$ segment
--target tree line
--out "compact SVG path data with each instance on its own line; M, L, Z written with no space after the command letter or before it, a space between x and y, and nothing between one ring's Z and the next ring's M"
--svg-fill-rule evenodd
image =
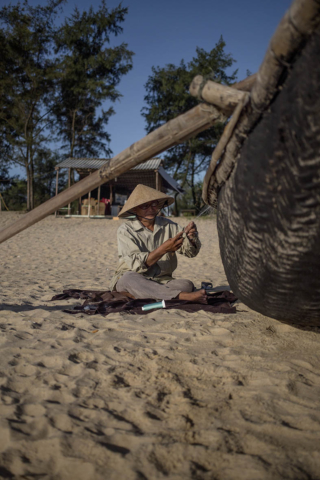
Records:
M177 116L186 112L198 104L199 100L189 94L190 83L196 75L200 74L217 82L229 85L236 81L237 70L228 75L227 71L235 62L231 54L225 53L225 45L222 35L212 50L208 52L200 48L196 48L196 55L190 62L186 63L182 59L179 65L169 64L164 67L153 67L152 72L145 86L146 94L144 98L146 105L141 112L146 121L146 132L150 132ZM186 194L179 201L182 207L192 207L199 211L202 203L202 178L209 165L212 153L222 133L224 125L217 122L213 127L182 143L173 147L165 153L164 158L166 167L185 190Z
M110 10L103 0L96 11L92 8L82 12L76 8L71 16L59 21L66 0L48 0L46 4L33 7L26 0L22 3L5 6L0 9L0 38L2 49L0 60L0 152L1 158L0 171L1 191L12 209L19 209L25 202L25 209L30 210L50 197L53 193L55 184L54 166L64 158L81 156L94 157L112 155L107 127L110 118L115 112L112 104L121 97L118 87L121 80L133 67L133 53L125 42L111 48L111 38L116 37L123 32L122 25L128 12L122 5ZM234 83L237 72L227 75L226 71L234 62L231 55L225 53L225 44L222 37L210 52L197 48L195 57L187 64L182 60L179 65L170 64L163 67L154 67L146 83L145 105L141 112L146 122L146 129L148 133L197 104L197 100L189 94L188 89L192 79L198 72L226 84ZM223 127L218 125L190 140L169 150L164 156L165 167L180 182L187 192L184 201L200 207L201 176L207 167L212 151L220 136ZM9 177L9 169L13 164L24 168L26 180ZM65 179L60 176L60 189L64 187ZM54 142L59 143L59 151L52 149Z
M62 11L64 0L49 0L45 6L32 7L26 0L23 4L4 6L0 11L2 56L0 60L0 86L1 108L0 118L1 148L3 166L13 164L22 166L25 170L27 182L27 210L34 208L34 196L35 168L52 163L52 153L47 146L51 142L58 142L62 145L59 149L60 154L68 156L97 156L101 153L108 156L112 153L109 147L110 138L105 128L111 116L115 113L112 106L104 111L103 106L105 101L114 102L121 96L117 88L122 76L131 71L133 54L125 43L110 48L110 37L120 35L127 10L120 5L111 11L107 7L106 2L102 1L97 11L92 8L81 13L77 8L70 17L59 23L58 16Z

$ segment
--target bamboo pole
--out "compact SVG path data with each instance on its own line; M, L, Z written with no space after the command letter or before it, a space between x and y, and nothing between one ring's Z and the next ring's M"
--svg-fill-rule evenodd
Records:
M55 211L90 191L118 176L137 165L155 156L171 147L184 141L211 127L217 121L225 121L226 117L213 106L200 104L184 114L179 116L160 127L132 145L108 161L106 165L91 175L85 178L33 210L29 212L20 219L8 227L0 231L0 243L1 243L36 223Z
M271 39L265 56L257 74L257 79L251 93L252 98L251 102L256 110L264 110L266 105L271 101L278 86L279 79L282 74L289 66L293 59L294 54L299 50L309 35L313 32L320 20L320 7L319 0L294 0L279 24Z
M189 90L191 95L195 97L200 96L202 100L203 100L218 107L228 114L229 113L231 114L235 108L242 99L248 95L248 93L237 89L236 88L227 86L208 80L204 84L204 77L198 74L193 80L190 86Z
M234 111L230 121L228 122L220 139L216 147L213 152L210 164L204 178L203 185L203 193L202 197L204 202L208 205L208 196L207 191L208 185L212 175L223 152L228 142L229 141L237 123L243 108L248 99L249 94L246 92L246 96L242 98L237 106Z
M245 79L230 86L232 87L232 88L247 92L250 92L255 82L257 77L257 73L256 73L249 76Z
M207 199L209 205L216 205L219 188L224 185L235 165L244 141L267 109L275 95L279 92L288 71L295 60L297 54L320 22L320 4L318 0L294 0L278 26L271 40L263 61L260 67L250 93L250 101L248 105L246 114L241 115L238 123L213 174L209 180L203 187L203 198Z
M225 114L230 115L238 104L247 94L251 89L256 79L256 73L246 79L231 86L222 85L211 80L204 81L204 77L200 75L196 76L191 83L189 89L191 95L200 98L206 102L214 105L221 109Z

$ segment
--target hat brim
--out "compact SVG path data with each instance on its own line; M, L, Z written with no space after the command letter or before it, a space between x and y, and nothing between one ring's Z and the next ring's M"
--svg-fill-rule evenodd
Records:
M123 218L134 215L133 209L147 203L154 201L158 201L163 203L162 207L172 205L175 201L174 197L166 196L164 198L163 193L161 197L160 195L159 198L153 198L152 200L140 202L135 202L129 206L126 203L118 215L119 218Z

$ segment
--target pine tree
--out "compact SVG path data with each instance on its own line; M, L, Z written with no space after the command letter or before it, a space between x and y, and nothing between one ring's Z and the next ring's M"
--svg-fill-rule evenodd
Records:
M152 67L152 73L145 86L147 93L144 99L147 105L141 112L146 121L146 131L149 133L175 117L188 111L199 103L189 92L189 86L193 78L199 74L208 77L217 82L229 85L236 80L237 70L230 75L225 71L232 66L235 61L230 54L225 53L225 43L222 36L210 53L200 48L196 48L196 56L187 64L182 60L179 65L169 64L164 67ZM213 127L199 134L183 143L173 147L164 155L165 168L171 172L176 179L180 181L181 185L191 189L193 206L200 210L201 198L199 184L199 177L207 168L213 151L219 139L223 129L223 124L217 124Z
M122 32L121 24L128 10L120 6L109 12L103 0L96 14L92 8L80 14L76 8L74 14L61 25L58 24L58 15L65 0L48 0L46 6L40 5L33 7L25 0L23 4L10 5L0 8L0 39L2 50L0 60L0 147L3 163L11 163L25 167L27 181L26 204L28 210L33 209L35 192L34 185L36 159L49 160L53 156L41 155L49 148L48 144L54 138L57 142L65 142L65 151L69 156L89 154L96 155L101 151L107 154L111 153L108 144L110 138L105 128L114 110L110 106L105 112L102 108L105 101L115 102L121 95L116 88L122 76L132 68L132 52L128 50L126 44L107 48L112 35L116 36Z
M54 126L58 138L64 141L63 149L70 157L87 155L96 156L102 151L106 155L110 155L111 151L108 145L110 137L105 128L111 115L115 113L111 105L106 111L101 108L104 101L115 102L121 95L116 88L122 76L129 72L132 67L132 59L133 53L127 49L127 44L123 43L114 47L109 47L111 34L116 36L122 32L121 24L127 13L127 9L120 6L109 11L104 0L96 13L91 7L88 12L81 13L76 9L73 15L65 21L58 33L56 41L56 53L60 55L60 75L57 83L58 93L54 110L55 118Z
M2 47L2 54L0 58L0 95L1 109L0 118L1 148L6 151L5 160L24 167L26 171L27 183L27 210L33 209L34 187L34 154L44 141L43 133L49 112L46 108L48 98L52 92L54 86L52 78L55 67L55 59L50 57L54 33L54 20L63 0L49 0L47 6L31 7L26 0L23 4L3 7L0 11L0 20L2 24L0 31L0 39Z

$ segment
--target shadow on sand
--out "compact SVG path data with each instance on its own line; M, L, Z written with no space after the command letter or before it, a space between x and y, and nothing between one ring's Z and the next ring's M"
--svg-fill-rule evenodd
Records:
M42 310L50 312L59 311L61 311L69 308L70 310L71 305L69 304L61 305L54 305L50 306L44 305L36 306L23 304L25 305L18 305L0 304L0 311L9 311L17 313L29 312L31 311ZM72 304L73 307L76 304Z

